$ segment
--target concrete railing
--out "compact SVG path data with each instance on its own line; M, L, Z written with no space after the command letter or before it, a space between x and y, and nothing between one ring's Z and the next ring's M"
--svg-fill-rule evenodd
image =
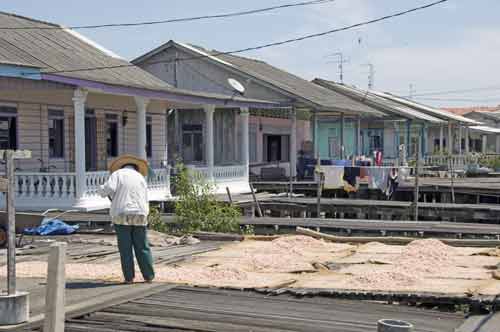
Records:
M449 156L443 155L432 155L430 156L425 156L424 161L426 166L450 166L450 162L454 169L463 169L467 164L476 163L483 157L479 155L453 155Z
M72 173L18 173L16 176L16 197L22 199L42 199L46 200L75 198L75 175Z

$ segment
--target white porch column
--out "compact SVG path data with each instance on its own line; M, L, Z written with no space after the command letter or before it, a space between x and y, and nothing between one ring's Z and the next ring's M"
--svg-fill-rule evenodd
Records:
M469 135L469 127L465 127L465 153L468 154L470 153L470 149L469 145L470 143L469 138L470 140Z
M137 140L137 156L142 159L147 160L146 141L146 110L149 103L149 99L142 97L134 97L137 108L136 117L137 115L137 126L136 130Z
M460 125L458 125L458 148L459 154L461 157L462 153L462 126Z
M85 144L86 146L85 137L85 104L88 92L79 88L74 91L73 101L74 113L74 128L75 150L75 194L77 202L82 199L86 191L86 165Z
M296 109L294 108L293 107L290 113L291 123L290 149L290 166L291 174L289 175L293 178L296 177L297 154L297 118Z
M487 135L483 134L482 137L482 153L485 154L486 154L487 150Z
M440 127L439 145L439 151L442 155L444 152L444 127L442 124Z
M363 154L361 150L362 149L361 142L362 141L361 136L361 116L359 116L357 117L356 136L356 152L357 156L361 156ZM400 130L396 131L399 132L399 131ZM398 139L399 141L399 136ZM397 148L398 150L398 147Z
M205 119L206 125L206 138L205 147L206 147L205 151L206 155L205 157L208 170L209 179L212 180L214 179L214 119L215 105L205 105L204 108L206 120Z
M241 144L242 158L242 163L246 168L246 174L248 177L249 173L249 117L250 113L248 108L241 108L240 110L240 114L242 122L242 140Z
M341 113L340 120L340 141L341 155L340 159L344 160L346 158L345 143L345 134L344 136L345 128L345 117L344 113Z
M450 122L448 122L448 135L447 150L451 156L453 153L453 142L452 127L452 123Z
M168 167L168 125L169 109L166 109L165 112L164 134L164 157L162 163L165 167Z

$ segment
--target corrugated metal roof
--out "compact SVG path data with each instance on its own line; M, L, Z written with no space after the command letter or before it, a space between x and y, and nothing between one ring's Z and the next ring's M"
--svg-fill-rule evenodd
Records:
M170 41L143 55L132 61L134 63L143 63L153 56L162 52L170 47L177 47L196 56L200 56L212 62L226 67L232 70L236 70L247 76L257 79L266 84L275 88L283 93L287 94L310 106L321 110L338 111L349 113L365 113L373 115L379 115L380 113L368 106L312 83L307 80L259 60L252 59L234 55L226 54L213 50L208 50L200 46Z
M189 91L175 88L122 58L117 55L78 33L58 25L0 11L0 26L6 28L27 27L42 28L40 29L0 29L0 63L9 64L39 68L41 73L51 74L72 79L83 80L130 88L144 89L168 93L191 98L210 98L219 101L235 101L243 103L257 103L261 105L276 105L276 103L218 94ZM28 79L30 75L40 75L38 70L28 70L24 74ZM43 29L48 27L56 27L61 29Z
M373 94L415 109L419 111L424 112L431 115L447 121L453 121L458 122L463 124L474 125L482 124L481 123L463 116L459 115L439 109L419 103L400 97L387 93L375 91L372 91Z
M61 76L139 88L156 89L162 89L169 88L169 85L137 67L131 66L129 62L115 56L111 56L112 53L74 32L61 27L61 29L0 30L0 62L11 63L21 63L41 68L42 73L56 73ZM44 28L57 25L43 22L7 13L0 12L0 27L37 27ZM100 67L113 67L115 66L125 66L120 68L76 71L71 70ZM28 77L30 73L26 73Z
M495 121L500 121L500 111L475 111L471 113L468 114L470 114L475 113L480 115L491 119Z
M353 98L360 102L365 103L380 110L388 115L393 115L409 119L420 120L433 123L443 123L444 121L440 119L415 110L414 109L375 95L368 91L338 83L321 79L315 79L313 82L331 90L342 94L351 98Z
M472 130L488 133L491 133L500 134L500 128L496 128L485 126L472 126L468 128Z

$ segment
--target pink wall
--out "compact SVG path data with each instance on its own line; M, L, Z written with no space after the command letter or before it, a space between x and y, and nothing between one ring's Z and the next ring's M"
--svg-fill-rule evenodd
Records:
M282 118L258 117L250 116L249 123L257 128L256 143L257 163L262 162L263 156L263 134L280 134L282 135L291 133L291 120ZM297 120L297 150L300 150L302 146L302 142L306 140L311 140L310 121L306 120ZM262 126L262 130L258 129Z

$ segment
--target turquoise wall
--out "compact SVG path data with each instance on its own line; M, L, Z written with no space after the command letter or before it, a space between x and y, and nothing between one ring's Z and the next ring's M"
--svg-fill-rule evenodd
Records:
M340 121L328 121L320 120L318 124L318 135L319 153L321 159L341 159L341 154L340 146L341 144L341 128ZM356 121L346 120L344 122L344 138L345 156L349 156L355 154L356 144ZM330 142L332 142L332 149L330 149Z

